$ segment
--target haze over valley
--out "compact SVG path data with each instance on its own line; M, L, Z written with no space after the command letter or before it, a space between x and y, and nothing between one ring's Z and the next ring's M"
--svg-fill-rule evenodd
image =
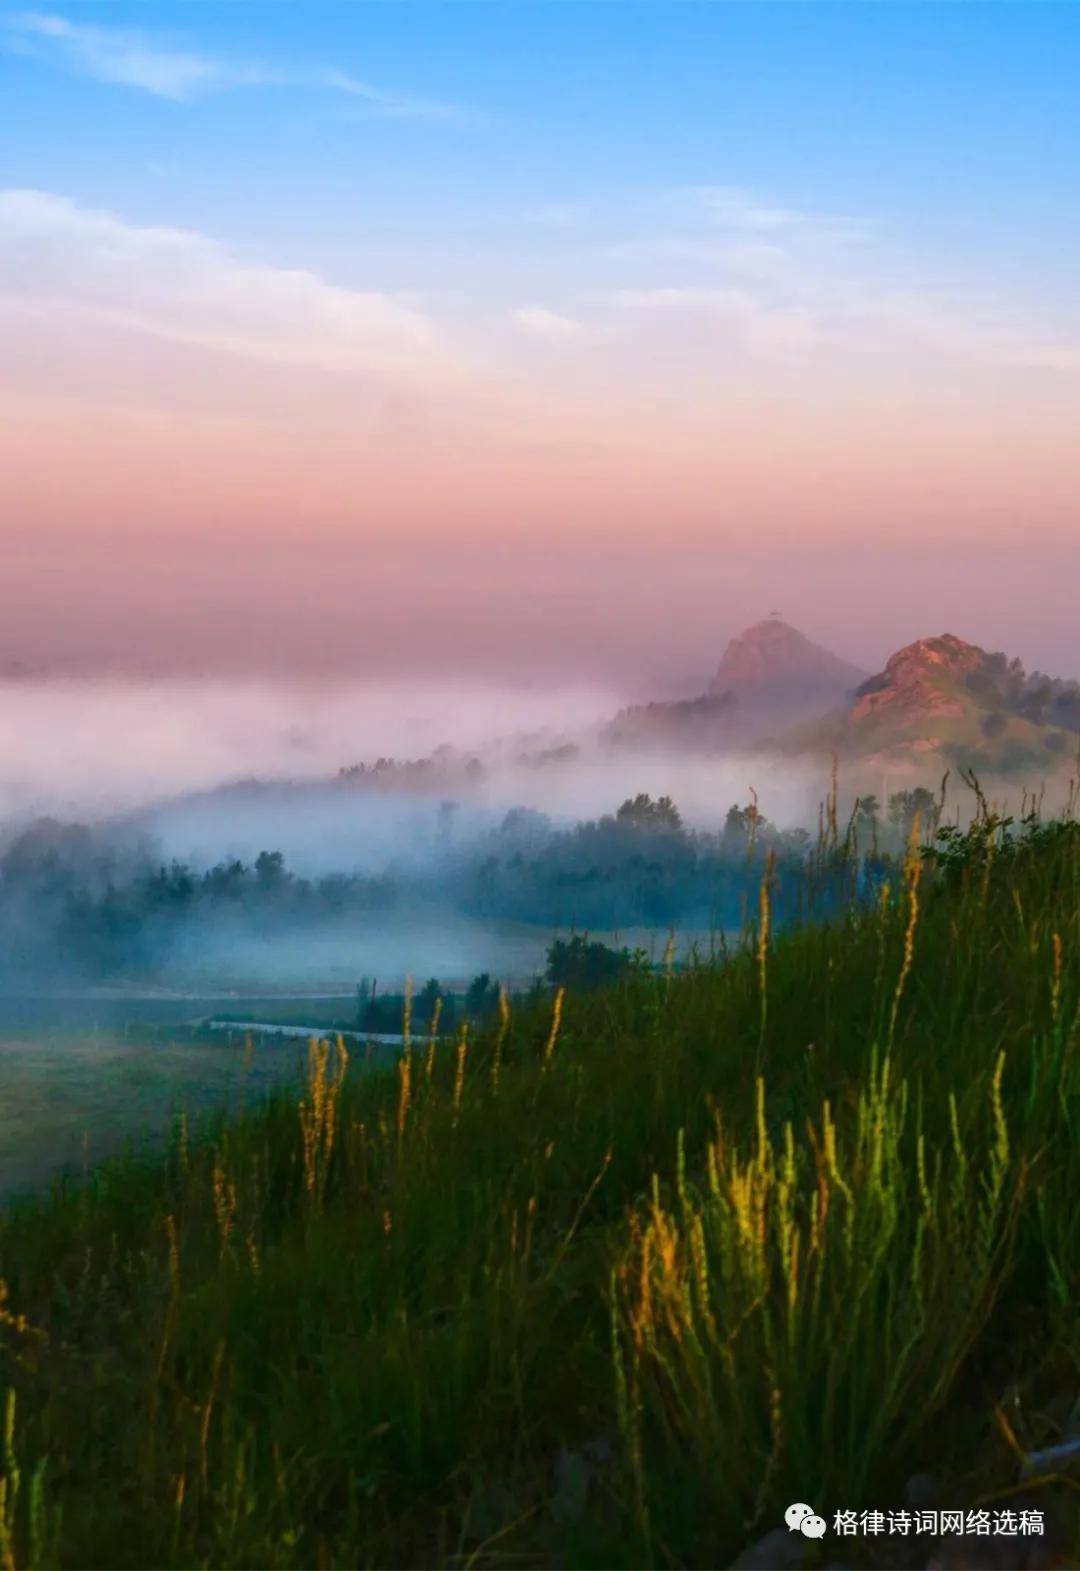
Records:
M729 640L703 693L620 706L617 695L582 686L548 692L488 688L108 680L8 682L0 710L21 773L7 780L3 843L4 986L9 990L85 986L195 990L352 990L362 975L399 986L413 970L459 988L485 969L521 984L542 973L552 936L575 929L624 936L655 949L679 931L685 947L738 924L757 866L743 867L730 815L753 811L797 865L816 828L836 770L838 809L875 845L907 825L902 802L914 791L936 796L947 772L955 778L948 814L966 822L976 800L958 784L966 771L1012 806L1040 793L1048 811L1068 799L1080 742L1080 684L1035 673L950 635L916 640L871 674L812 642L774 613ZM673 802L672 822L654 825L631 807L636 800Z

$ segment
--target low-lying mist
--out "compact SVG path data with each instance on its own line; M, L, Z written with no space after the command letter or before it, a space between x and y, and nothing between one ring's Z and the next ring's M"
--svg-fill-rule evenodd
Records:
M633 935L638 943L669 929L698 937L740 925L770 850L792 889L830 784L828 760L751 751L711 753L672 742L647 748L605 742L605 727L621 700L598 690L425 685L126 682L17 682L0 686L0 989L7 991L81 987L349 991L363 976L398 981L408 972L459 984L485 970L519 981L539 973L555 932ZM841 812L846 816L860 795L874 800L860 821L863 847L902 842L912 807L903 793L935 783L866 766L842 782Z
M32 680L0 685L0 980L7 990L83 986L328 988L347 992L362 976L399 978L410 970L461 983L485 969L520 979L538 972L554 931L571 925L643 933L670 916L701 924L712 919L708 899L677 887L687 867L667 869L668 897L646 896L650 874L626 870L640 844L595 847L573 843L574 825L609 814L638 791L676 798L687 826L718 826L731 802L748 800L750 761L605 754L596 737L622 701L602 690L398 684L306 684ZM798 819L814 795L808 771L801 784L788 772L772 806L778 822Z
M374 875L390 869L413 871L447 859L448 854L496 827L517 807L541 812L563 827L613 812L628 795L671 796L689 827L717 829L731 804L748 802L754 789L771 819L783 828L816 823L819 803L830 782L819 766L786 760L782 768L765 757L738 756L713 759L628 753L607 756L582 750L575 756L532 765L498 760L471 777L466 769L433 770L430 778L394 777L297 783L243 783L157 803L126 816L126 821L152 836L165 859L181 858L202 867L222 857L251 861L264 849L282 850L291 868L310 877L345 871Z
M243 778L319 778L362 758L422 756L448 740L464 750L513 733L553 734L604 720L619 703L617 695L597 687L538 688L495 684L331 681L294 683L232 680L44 679L0 680L0 816L44 812L99 816L179 792L203 789Z

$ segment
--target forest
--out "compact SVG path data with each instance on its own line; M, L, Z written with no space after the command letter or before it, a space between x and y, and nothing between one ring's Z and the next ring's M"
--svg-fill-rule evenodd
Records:
M719 831L688 828L670 797L628 797L614 813L563 828L533 809L512 808L495 825L416 864L389 864L376 875L343 870L312 878L291 870L279 850L266 849L250 862L229 858L201 868L183 861L159 859L151 842L126 837L113 829L39 819L11 840L0 858L0 979L7 984L148 980L166 976L177 942L190 932L304 932L339 923L376 924L392 915L407 923L412 913L519 923L576 931L673 927L722 931L740 928L757 900L766 863L774 893L775 921L781 926L802 908L810 831L776 828L753 802L731 806ZM884 813L873 796L855 802L847 832L861 846L861 879L868 889L880 874L879 859L902 845L916 813L926 820L935 810L932 793L919 788L891 796Z

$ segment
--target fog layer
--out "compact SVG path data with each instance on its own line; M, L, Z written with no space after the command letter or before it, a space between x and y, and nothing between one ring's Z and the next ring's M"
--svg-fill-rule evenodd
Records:
M501 686L24 680L0 685L0 804L5 986L330 987L348 991L362 976L401 977L409 970L461 983L485 968L519 980L540 972L553 932L577 925L595 932L635 932L641 941L668 922L699 931L717 920L716 895L682 838L638 839L625 826L589 837L577 825L607 821L625 799L640 793L676 800L686 830L718 831L732 803L747 803L755 786L776 826L812 821L824 785L812 768L775 773L760 759L606 749L599 738L624 696L591 688L526 689Z
M326 681L298 683L245 680L24 680L0 681L0 814L58 812L97 816L167 796L246 778L320 778L363 758L424 756L445 740L465 749L514 732L554 733L607 718L621 701L612 691L587 686L548 688L475 683Z
M358 684L31 683L0 686L0 989L81 987L352 988L363 976L399 981L408 973L460 984L486 969L518 982L540 973L554 933L630 934L640 943L671 929L699 935L738 927L755 903L767 855L776 857L778 921L786 901L794 907L808 839L830 787L828 759L694 749L694 734L653 747L611 744L609 721L620 699L601 691ZM915 766L886 775L871 762L841 781L841 817L863 797L862 848L902 847L916 786L924 804L933 800Z

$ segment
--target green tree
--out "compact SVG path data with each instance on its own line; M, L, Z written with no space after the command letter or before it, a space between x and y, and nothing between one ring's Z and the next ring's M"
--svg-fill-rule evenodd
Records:
M889 822L898 828L905 837L909 834L917 816L924 831L936 827L937 819L937 803L932 793L922 786L890 794L887 811Z
M616 950L598 941L591 941L578 934L569 940L556 940L548 950L547 961L547 976L552 985L558 987L564 986L573 991L587 991L615 981L627 973L635 961L626 948Z
M685 831L681 816L671 797L666 795L654 800L646 793L640 793L634 797L626 799L616 812L616 822L623 827L654 833L681 834Z
M499 984L485 971L476 976L470 984L465 994L464 1005L466 1016L474 1020L482 1018L486 1015L492 1013L497 1006L499 995Z

